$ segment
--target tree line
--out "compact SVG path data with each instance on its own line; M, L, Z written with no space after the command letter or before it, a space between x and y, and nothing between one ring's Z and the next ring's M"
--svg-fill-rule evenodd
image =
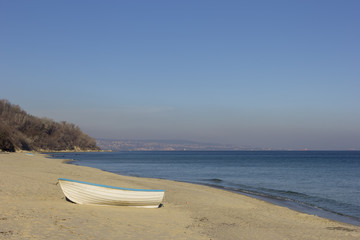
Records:
M19 150L38 151L78 151L99 150L94 139L83 133L79 127L71 123L67 123L66 121L58 122L48 118L41 118L28 114L17 105L12 104L7 100L0 100L0 150L12 152Z

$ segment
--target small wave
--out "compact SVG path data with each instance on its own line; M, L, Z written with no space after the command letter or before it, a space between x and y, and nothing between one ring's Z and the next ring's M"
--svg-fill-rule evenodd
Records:
M224 181L223 180L218 178L212 178L210 179L204 179L204 181L211 182L219 183Z
M264 192L271 193L275 193L277 195L286 196L290 196L306 198L310 198L311 196L308 195L300 192L297 192L289 190L283 190L268 188L259 188L259 190Z

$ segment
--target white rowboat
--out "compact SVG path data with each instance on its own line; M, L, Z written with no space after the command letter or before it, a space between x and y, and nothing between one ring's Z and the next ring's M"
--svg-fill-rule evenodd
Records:
M125 188L98 184L74 180L62 178L58 179L61 188L63 192L67 199L75 203L81 204L100 205L106 205L129 206L148 208L158 208L164 196L164 190L139 189Z

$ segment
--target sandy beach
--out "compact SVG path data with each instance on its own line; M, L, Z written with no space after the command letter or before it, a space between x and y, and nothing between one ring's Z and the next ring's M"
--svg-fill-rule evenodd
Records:
M360 239L360 227L337 222L298 212L262 201L238 194L205 186L158 179L151 179L122 176L87 167L66 164L61 160L49 158L45 155L35 153L31 155L24 153L0 153L0 239L209 239L218 240L235 239L275 239L318 239ZM73 204L66 200L56 180L60 177L122 187L160 189L165 189L165 198L163 202L163 207L156 209L147 209L112 206L92 206Z

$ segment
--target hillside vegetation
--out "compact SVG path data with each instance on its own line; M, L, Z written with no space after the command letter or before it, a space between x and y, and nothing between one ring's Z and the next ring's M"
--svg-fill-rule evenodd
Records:
M83 133L79 127L73 124L63 121L59 123L47 118L39 118L28 114L17 105L13 105L8 100L0 100L0 150L13 152L18 150L51 151L78 151L99 150L94 139Z

